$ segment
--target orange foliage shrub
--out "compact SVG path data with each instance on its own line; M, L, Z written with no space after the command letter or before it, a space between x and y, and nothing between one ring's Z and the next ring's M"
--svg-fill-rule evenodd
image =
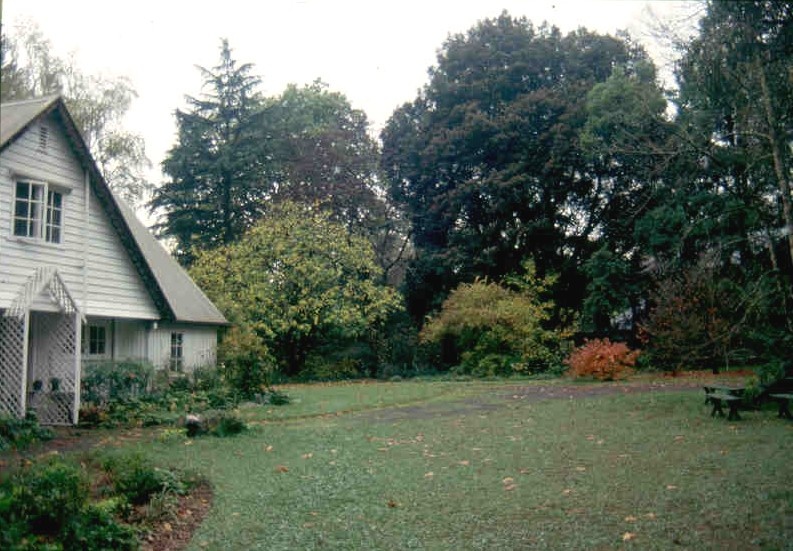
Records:
M595 339L586 341L584 345L574 350L565 362L569 367L570 374L576 377L583 377L590 376L600 380L615 380L626 376L630 374L640 351L631 351L625 343L613 343L608 339Z

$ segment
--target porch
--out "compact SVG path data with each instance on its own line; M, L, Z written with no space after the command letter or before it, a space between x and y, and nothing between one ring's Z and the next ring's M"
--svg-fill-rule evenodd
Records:
M58 425L74 424L78 421L80 380L80 336L82 316L55 268L39 268L30 277L18 294L10 308L0 311L0 412L23 418L28 411L33 411L41 424Z

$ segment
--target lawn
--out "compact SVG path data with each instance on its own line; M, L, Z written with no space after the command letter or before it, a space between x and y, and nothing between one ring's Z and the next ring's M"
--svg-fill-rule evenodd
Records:
M697 389L625 393L619 384L603 395L603 384L507 383L400 382L363 384L294 386L287 392L297 400L288 406L248 408L241 410L253 427L245 435L223 439L208 437L190 440L169 430L154 442L132 443L158 462L194 470L206 475L215 488L214 507L193 539L191 549L756 549L793 549L793 424L776 418L774 411L748 412L740 423L711 418Z

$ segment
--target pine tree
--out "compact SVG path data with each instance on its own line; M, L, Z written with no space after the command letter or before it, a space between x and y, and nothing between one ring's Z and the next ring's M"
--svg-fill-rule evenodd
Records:
M170 179L155 192L150 208L164 210L164 220L156 226L161 235L176 238L176 255L185 265L191 263L198 249L204 249L230 243L240 236L260 217L264 202L271 194L270 186L272 166L266 154L267 141L260 122L264 101L256 90L261 80L251 74L252 64L236 64L227 40L223 39L221 47L220 64L210 69L199 67L204 79L203 88L207 90L200 98L188 96L189 111L176 110L178 141L168 153L163 163L163 171Z

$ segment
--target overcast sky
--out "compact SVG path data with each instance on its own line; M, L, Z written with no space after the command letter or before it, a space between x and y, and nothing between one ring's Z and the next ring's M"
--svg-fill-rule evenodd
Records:
M427 69L436 62L436 54L448 35L465 32L481 19L497 16L504 9L514 16L525 16L537 25L546 20L566 32L582 27L608 34L624 28L640 41L646 38L648 5L660 16L680 10L680 2L648 2L636 0L401 0L397 1L361 0L2 0L3 26L9 30L24 20L35 22L59 55L74 53L78 67L87 73L129 77L138 93L127 122L128 129L144 136L149 157L157 167L175 140L174 109L184 106L184 95L200 95L201 79L195 65L211 67L218 62L221 37L228 38L238 63L254 63L254 73L263 77L263 93L276 96L289 83L305 84L319 78L347 96L353 106L366 112L376 134L397 106L416 97L417 90L427 82ZM151 175L157 185L162 178L158 170Z

